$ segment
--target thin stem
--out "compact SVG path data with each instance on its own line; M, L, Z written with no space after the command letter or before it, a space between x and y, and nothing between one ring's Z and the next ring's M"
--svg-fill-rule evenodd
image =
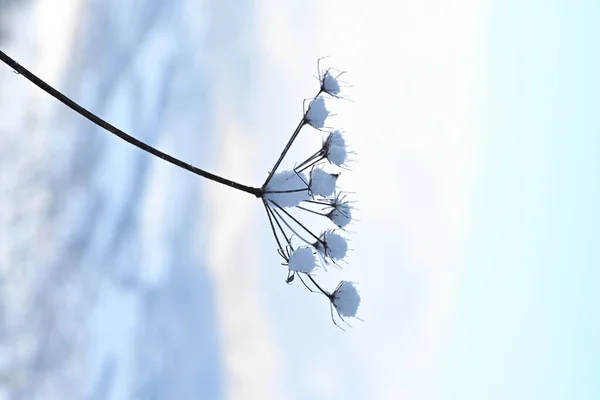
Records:
M280 155L274 166L271 170L269 174L262 187L263 191L264 190L272 178L283 159L289 150L294 141L302 128L306 123L305 114L303 116L284 149Z
M318 237L314 234L300 222L293 216L277 203L272 200L268 200L273 204L291 219L295 222L303 229L313 237L319 242L324 245L324 242Z
M321 205L330 207L334 207L334 206L331 202L327 201L311 200L304 200L304 202L308 203Z
M303 237L294 230L291 226L279 213L276 209L271 209L272 212L278 217L279 217L292 233L301 239L302 241L311 246L314 244L310 242ZM277 221L276 217L275 220Z
M305 171L307 169L312 167L318 163L326 157L322 157L318 159L298 170L297 168L296 171L296 172L300 173Z
M283 253L283 248L279 239L276 232L272 219L270 209L267 204L263 199L263 203L266 211L272 231L280 251Z
M319 290L332 301L333 295L329 293L320 287L316 281L314 280L310 274L306 274L306 275Z
M319 292L314 290L307 285L302 278L300 273L297 274L297 275L300 280L305 287L312 293L319 294L323 294Z
M300 131L307 123L306 116L306 111L304 113L301 120L294 131L290 139L280 155L274 166L271 170L267 178L262 186L263 191L268 184L277 170L282 161L292 145L298 135ZM317 94L313 99L314 99L321 93L321 89Z
M0 60L7 64L16 72L50 95L93 123L133 145L153 155L202 177L227 186L253 195L260 198L263 192L261 188L256 188L244 185L200 169L171 156L129 135L76 103L57 90L52 87L0 50Z
M310 163L314 160L320 157L321 157L322 160L323 154L322 150L320 150L308 158L300 164L293 169L296 171L298 171L298 169L302 168L306 165Z
M286 241L286 242L289 247L293 246L291 244L291 240L286 234L281 224L277 218L278 215L275 214L274 210L269 207L268 206L268 211L270 212L273 219L277 225L283 236Z
M306 191L308 190L308 186L307 188L296 189L284 190L276 190L270 191L272 190L267 191L263 191L263 194L272 194L291 193L295 193L299 192Z
M321 213L317 211L312 210L301 206L296 206L296 208L312 213L318 215L323 216L327 216L327 214Z

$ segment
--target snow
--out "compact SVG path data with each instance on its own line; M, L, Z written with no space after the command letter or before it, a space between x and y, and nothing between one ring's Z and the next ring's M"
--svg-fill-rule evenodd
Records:
M310 200L307 183L307 176L303 173L298 173L292 170L286 170L274 174L265 189L264 199L272 201L285 208L294 207L298 205L303 201Z
M312 249L308 247L304 246L296 249L290 257L288 264L289 269L296 272L307 273L311 273L316 267L316 258Z
M330 70L327 70L324 74L322 80L322 90L326 93L332 96L337 96L340 92L340 86L337 78L332 75Z
M328 216L339 228L343 228L347 226L352 220L351 209L350 205L346 202L341 202L343 203L335 204L333 209L329 212Z
M356 317L356 316L361 299L357 289L353 282L346 281L342 281L332 295L333 299L332 301L334 306L341 317Z
M317 196L328 197L333 195L335 191L338 175L328 173L321 168L317 167L312 169L311 173L310 188L312 194Z
M324 127L325 121L329 115L329 111L327 109L325 105L325 100L322 96L318 96L318 97L312 100L309 106L309 108L306 114L306 120L313 128L320 129Z
M333 164L340 166L344 164L347 159L347 153L345 148L340 146L330 146L327 151L326 156L328 161Z
M330 230L325 232L321 236L321 240L325 243L324 246L320 248L324 254L324 256L330 257L332 259L337 261L343 259L346 255L348 249L348 245L346 239L333 231Z

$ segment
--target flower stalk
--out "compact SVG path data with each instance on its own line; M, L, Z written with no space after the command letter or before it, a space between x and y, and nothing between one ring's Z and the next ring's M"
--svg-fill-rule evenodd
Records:
M340 99L339 73L335 76L331 74L331 69L321 71L319 66L319 88L285 146L263 184L260 188L244 185L193 166L153 147L126 133L75 102L48 84L0 50L0 60L45 92L93 123L136 147L172 164L209 180L252 195L261 199L266 212L270 228L277 245L277 252L283 259L283 265L288 267L286 283L291 284L297 275L309 291L316 292L307 285L301 275L306 276L319 291L329 299L331 306L331 314L334 324L342 329L335 320L333 312L334 307L341 322L348 317L355 317L360 301L360 297L353 282L342 281L332 293L323 289L312 276L312 272L320 266L324 267L331 263L336 264L347 255L347 239L337 232L347 233L343 230L352 220L350 204L337 189L337 179L340 173L330 172L330 168L340 168L345 163L347 154L345 142L340 131L330 131L320 149L292 170L278 172L279 167L303 128L308 126L320 131L324 130L326 119L331 115L325 106L325 98ZM317 217L321 217L336 226L336 230L329 229L316 233L290 211L294 208ZM300 235L298 231L311 237L310 241ZM309 178L303 173L310 168ZM294 245L299 239L300 245Z

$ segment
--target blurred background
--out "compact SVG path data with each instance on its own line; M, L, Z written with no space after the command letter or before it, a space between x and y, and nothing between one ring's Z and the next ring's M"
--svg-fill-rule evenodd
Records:
M328 124L345 130L353 155L352 171L343 173L339 184L357 201L357 221L352 227L351 254L344 269L318 273L320 281L331 291L342 278L359 282L363 301L354 328L345 333L333 326L327 301L306 291L300 284L288 286L262 206L255 198L199 178L140 151L81 118L5 66L0 64L0 399L600 399L600 324L598 316L600 273L600 52L600 4L595 0L562 1L470 0L403 2L232 0L0 0L0 48L69 97L137 138L194 165L253 186L260 186L302 114L302 101L316 92L317 58L330 55L323 63L347 71L349 101L332 103L336 115ZM294 151L308 156L320 145L322 134L307 129Z

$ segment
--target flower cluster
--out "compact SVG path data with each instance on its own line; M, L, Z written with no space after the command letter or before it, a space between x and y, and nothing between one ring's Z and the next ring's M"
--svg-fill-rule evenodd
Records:
M261 196L278 249L279 254L288 270L286 282L291 284L297 278L311 291L321 293L329 299L331 307L331 316L334 323L341 328L334 317L333 309L341 321L346 322L344 318L355 317L361 300L355 283L343 280L333 292L325 290L317 283L313 274L317 270L331 265L339 267L346 256L348 248L346 227L352 222L352 206L347 197L338 187L338 178L342 169L347 169L348 153L343 131L325 128L330 113L327 107L327 102L340 98L341 87L339 79L341 72L335 73L330 68L322 72L319 67L319 90L310 102L299 124L261 189ZM292 169L278 171L280 165L287 152L303 128L308 126L323 132L327 135L321 144L320 149ZM303 214L322 217L329 226L320 232L313 231L303 220Z

